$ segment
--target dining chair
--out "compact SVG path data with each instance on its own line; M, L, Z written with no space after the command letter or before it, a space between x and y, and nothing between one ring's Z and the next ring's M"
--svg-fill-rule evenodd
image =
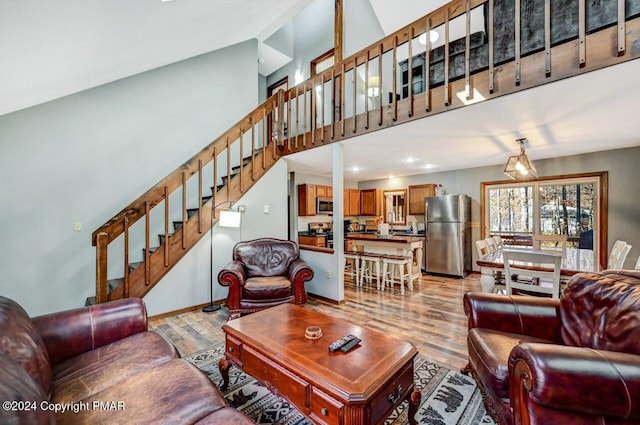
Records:
M618 251L613 257L610 261L608 265L608 269L623 269L626 258L628 254L632 247L632 245L625 243Z
M627 244L626 241L620 240L616 240L610 252L608 259L608 268L619 268L619 258ZM626 254L625 257L626 260Z
M505 271L505 276L506 290L508 295L512 294L513 289L525 291L528 293L537 293L551 295L553 299L558 299L560 294L560 276L562 256L558 253L554 253L538 251L517 251L503 250L503 259ZM526 281L521 279L522 275L532 279ZM514 276L518 276L518 280L514 280Z
M557 251L561 252L563 257L567 256L566 255L567 239L567 235L551 235L533 234L532 239L533 251Z
M639 270L640 270L640 256L639 256L637 261L634 267L634 269Z
M479 259L483 259L487 257L489 254L489 249L486 240L476 240L475 243L478 256Z
M498 247L493 237L489 237L485 238L485 242L486 242L490 253L492 254L496 252L498 249Z
M492 237L495 242L498 249L502 249L503 247L504 246L502 237L495 235Z

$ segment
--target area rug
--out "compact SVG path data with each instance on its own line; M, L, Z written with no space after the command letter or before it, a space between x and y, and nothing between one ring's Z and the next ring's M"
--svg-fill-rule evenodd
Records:
M486 413L479 390L472 378L446 368L417 356L414 365L414 380L417 388L422 394L422 400L416 418L420 424L435 425L458 425L495 424L491 417ZM229 387L223 394L230 404L248 415L258 424L301 425L313 425L297 409L286 400L274 395L256 380L232 366L229 371ZM218 360L224 356L224 344L220 343L184 358L205 372L218 387L222 381L218 368ZM386 425L408 425L408 403L404 402L392 413L384 423Z

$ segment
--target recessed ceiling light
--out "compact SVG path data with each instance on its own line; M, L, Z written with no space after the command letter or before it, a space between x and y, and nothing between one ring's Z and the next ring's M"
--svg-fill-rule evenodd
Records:
M350 169L355 172L356 172L360 170L360 168L356 166L355 166Z
M406 159L406 162L408 163L412 163L416 160L414 158L410 157Z
M430 169L434 167L434 165L432 164L427 164L423 167L426 169Z

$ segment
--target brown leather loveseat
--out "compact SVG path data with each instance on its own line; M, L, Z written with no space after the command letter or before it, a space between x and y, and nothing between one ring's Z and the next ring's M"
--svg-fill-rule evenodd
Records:
M237 318L243 313L249 313L285 303L292 303L303 306L306 302L307 296L304 283L314 277L314 272L305 261L299 258L299 249L297 244L293 241L270 238L262 238L253 240L240 242L234 246L232 260L217 274L220 285L229 287L227 306L230 312L229 319Z
M501 424L524 424L537 425L560 424L583 425L623 425L640 424L640 271L609 270L599 273L586 273L575 275L569 282L559 300L544 298L477 293L467 293L464 297L464 306L469 322L468 342L469 360L468 366L482 391L487 411Z
M148 331L145 305L140 299L129 299L32 318L16 302L0 296L0 400L3 404L0 414L0 424L225 424L253 424L248 417L231 407L207 376L179 356L174 346L157 333Z

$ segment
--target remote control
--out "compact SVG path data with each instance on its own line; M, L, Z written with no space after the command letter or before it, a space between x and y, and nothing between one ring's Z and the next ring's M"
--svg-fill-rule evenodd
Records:
M361 339L357 338L355 338L348 342L340 348L341 351L346 353L356 346L361 342Z
M356 338L354 335L348 335L330 344L329 349L330 352L334 352L338 350L343 346Z

